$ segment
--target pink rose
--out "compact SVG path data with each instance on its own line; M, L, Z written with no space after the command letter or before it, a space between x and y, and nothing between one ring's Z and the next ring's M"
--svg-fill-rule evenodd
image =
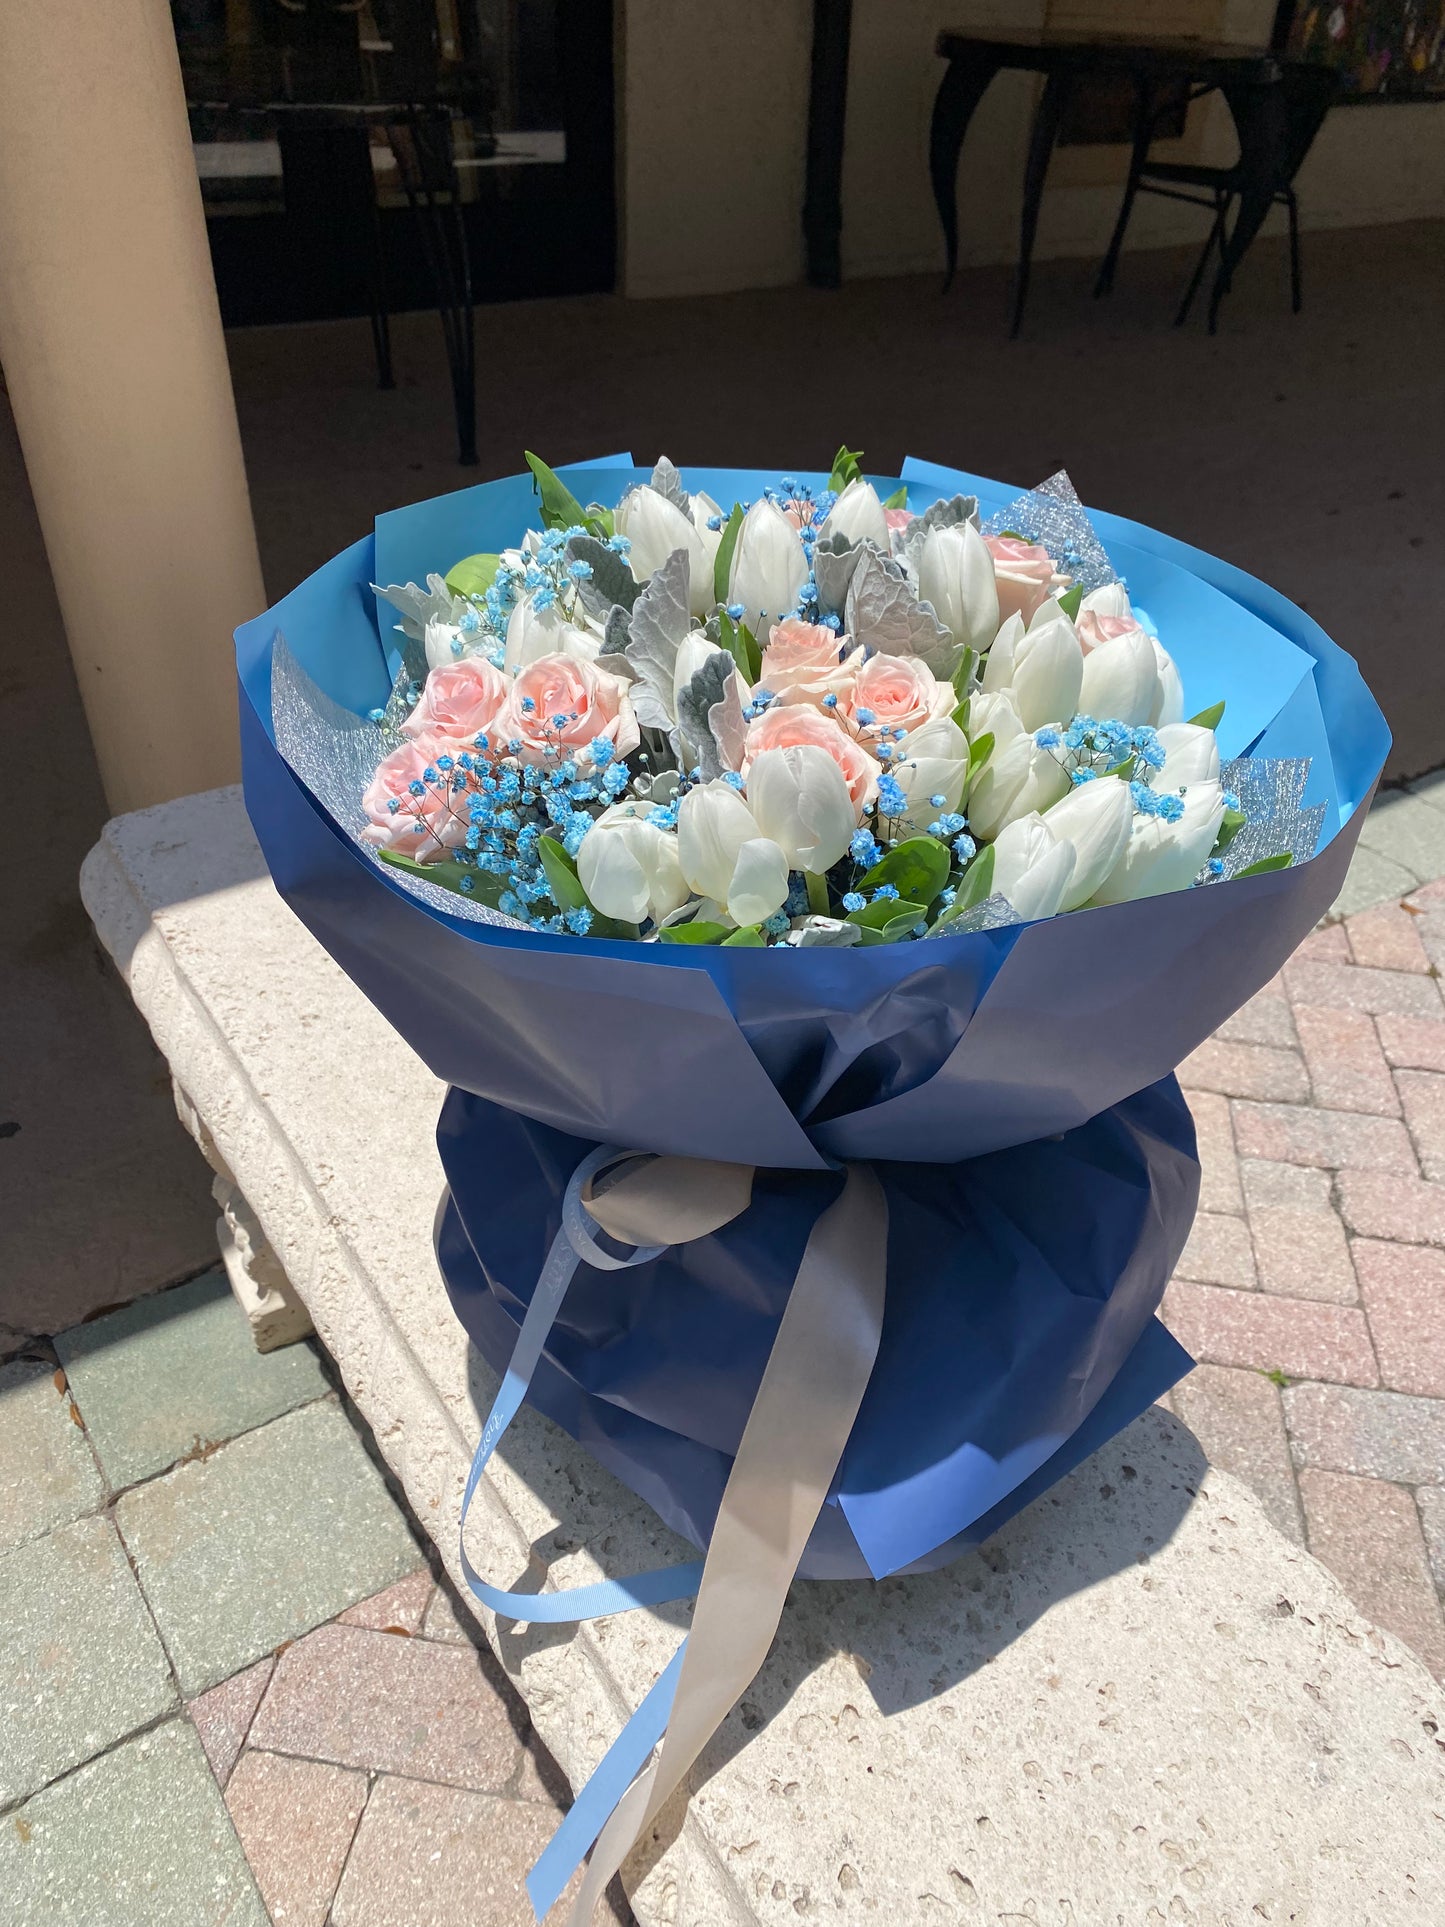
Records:
M862 661L862 648L847 651L847 643L825 625L812 625L792 617L773 626L761 658L760 684L783 703L820 706L825 696L832 694L841 698L852 682Z
M936 718L951 715L958 699L951 684L940 684L926 664L916 658L877 654L867 660L859 671L852 689L840 697L837 713L866 740L899 728L909 732Z
M838 765L844 777L855 809L861 818L863 807L875 795L879 764L827 714L805 703L773 706L749 726L745 743L744 774L753 760L767 750L809 745L823 749Z
M434 735L469 746L478 735L487 732L506 700L511 686L508 678L482 656L471 656L433 669L427 679L419 702L402 726L403 734L415 738Z
M591 743L600 737L610 742L617 757L625 757L638 747L640 735L626 683L584 660L563 653L536 658L520 670L496 722L496 737L501 748L517 741L520 761L532 764L555 763L568 759L585 760Z
M884 508L885 525L890 534L896 533L907 527L915 518L914 512L907 508Z
M1017 537L991 536L984 539L994 562L1000 624L1018 612L1026 626L1047 597L1054 574L1054 563L1045 548Z
M468 828L468 780L461 770L441 771L436 766L436 757L456 751L454 740L422 736L397 746L378 766L361 802L369 823L362 838L374 846L389 848L423 863L463 844ZM422 785L422 795L411 794L413 783ZM434 772L431 782L425 777L428 767Z
M1076 622L1075 627L1084 655L1104 644L1141 627L1132 617L1119 617L1096 613L1092 610L1082 610Z

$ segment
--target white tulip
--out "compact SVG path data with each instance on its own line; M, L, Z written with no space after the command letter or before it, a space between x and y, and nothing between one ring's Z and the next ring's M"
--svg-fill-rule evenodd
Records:
M1007 823L993 844L994 860L990 891L1003 895L1023 921L1034 921L1054 915L1060 908L1075 865L1075 851L1070 843L1057 837L1042 816L1032 811Z
M1194 724L1175 722L1158 728L1158 741L1165 754L1164 765L1150 776L1151 785L1158 791L1184 791L1194 783L1217 780L1220 773L1220 758L1216 736L1213 730Z
M984 686L990 693L1006 688L1023 728L1031 731L1049 724L1066 724L1078 710L1085 660L1072 622L1054 602L1025 630L1017 614L1005 623L986 660ZM1002 645L1005 656L995 671L995 659ZM1011 630L1018 623L1018 634Z
M688 901L690 893L679 862L677 837L646 821L642 812L653 805L630 802L610 807L597 818L581 842L576 858L579 879L591 905L604 916L635 924L664 917Z
M679 859L685 879L696 892L726 905L728 913L739 925L760 922L782 906L788 894L789 861L778 844L760 834L757 820L738 789L719 779L690 789L679 804L677 838Z
M691 496L691 516L705 553L708 575L709 609L716 599L712 590L714 565L727 515L706 492L698 491ZM718 528L709 528L709 522L717 520Z
M970 828L977 838L992 839L1010 821L1034 811L1045 812L1068 792L1071 779L1050 751L1040 748L1031 736L1023 733L1002 746L996 744L970 788L967 808Z
M677 699L691 681L693 676L711 654L723 653L718 645L710 641L702 630L692 630L683 640L678 649L675 661L672 708L673 718L677 718Z
M1008 691L1012 684L1017 649L1027 632L1022 616L1016 612L1003 621L983 660L981 680L981 688L990 694Z
M820 531L820 540L840 534L851 541L868 541L887 553L890 545L884 510L876 491L871 484L860 478L847 484L830 510Z
M600 651L600 638L568 621L555 602L539 613L530 595L518 600L509 617L506 634L504 667L513 677L531 662L548 655L565 654L580 660L593 661Z
M970 522L932 529L924 540L918 564L918 591L920 599L928 601L957 644L986 650L999 630L999 608L993 561L982 535Z
M1128 786L1118 776L1103 775L1079 784L1048 810L1044 820L1057 837L1073 846L1075 859L1073 871L1058 907L1064 911L1075 909L1089 900L1116 866L1129 839L1134 817L1134 805Z
M760 923L783 906L789 891L789 861L780 846L769 838L757 837L744 843L739 850L726 901L728 913L740 927Z
M1158 691L1150 718L1151 724L1156 728L1177 725L1182 722L1184 713L1184 697L1182 681L1173 659L1157 640L1153 638Z
M806 743L763 751L751 762L747 779L747 800L761 834L780 846L790 867L820 875L842 858L856 829L859 817L841 769L826 750Z
M426 621L424 631L424 647L428 668L435 669L449 665L466 652L460 627L442 617L433 616Z
M985 734L993 735L995 749L1001 748L1023 733L1023 727L1008 691L975 691L969 701L968 732L971 740L976 741Z
M784 513L767 498L759 498L748 511L739 528L730 568L728 602L743 605L745 621L755 636L764 637L767 627L792 613L809 569L800 537Z
M888 765L909 802L907 808L895 825L896 833L922 835L941 812L956 812L960 806L968 768L969 743L963 731L948 717L939 717L919 727L898 746L898 754ZM933 804L932 797L942 795L943 803Z
M1217 780L1195 783L1184 797L1182 816L1172 824L1157 816L1136 815L1121 858L1092 899L1099 904L1118 903L1187 888L1204 866L1213 848L1224 814L1223 792Z
M1084 660L1079 702L1082 712L1099 720L1115 720L1133 727L1148 724L1161 693L1153 639L1136 627L1096 646Z
M651 487L643 486L630 490L617 506L615 520L617 532L627 537L631 545L628 557L635 580L645 583L677 550L684 550L688 556L690 610L693 615L704 615L714 606L712 554L691 518Z
M1133 619L1133 612L1127 592L1122 583L1114 582L1090 592L1081 599L1080 614L1087 612L1116 619Z

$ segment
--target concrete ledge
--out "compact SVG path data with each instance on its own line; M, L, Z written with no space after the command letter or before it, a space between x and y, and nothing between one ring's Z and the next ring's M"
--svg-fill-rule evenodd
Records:
M630 1863L626 1880L643 1927L794 1927L798 1917L895 1923L1009 1918L1046 1923L1275 1923L1335 1927L1445 1918L1445 1702L1416 1657L1362 1619L1329 1573L1270 1527L1252 1494L1206 1465L1191 1434L1155 1410L973 1556L923 1580L797 1585L769 1664L709 1749L690 1808ZM88 909L166 1056L450 1567L465 1466L494 1383L451 1316L429 1246L441 1175L432 1137L442 1089L282 905L267 879L236 790L222 790L113 821L86 863L81 884ZM477 1518L473 1558L505 1584L546 1569L564 1585L685 1555L645 1508L543 1419L525 1412L506 1440ZM671 1608L576 1629L487 1629L545 1740L575 1785L586 1775L674 1649L688 1612Z

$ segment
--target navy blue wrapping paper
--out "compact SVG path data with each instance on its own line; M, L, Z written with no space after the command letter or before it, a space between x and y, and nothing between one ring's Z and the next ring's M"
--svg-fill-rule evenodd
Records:
M283 761L271 733L270 656L277 634L323 691L360 714L386 701L395 659L368 584L426 577L469 552L512 544L535 515L522 477L399 511L237 635L246 802L278 889L316 936L440 1077L452 1086L439 1134L452 1199L440 1225L438 1255L459 1316L492 1364L502 1366L556 1222L561 1187L584 1150L599 1142L763 1166L753 1209L722 1231L635 1271L578 1273L531 1396L683 1533L702 1545L811 1221L833 1196L840 1160L877 1162L891 1218L887 1325L873 1383L803 1570L820 1577L911 1569L975 1542L1155 1398L1188 1362L1152 1316L1192 1219L1197 1182L1191 1128L1171 1074L1185 1056L1270 977L1337 895L1389 738L1354 664L1300 611L1240 572L1137 525L1096 517L1111 558L1156 623L1184 678L1186 714L1224 698L1223 753L1311 758L1307 802L1327 805L1318 854L1287 870L1004 929L849 951L640 945L530 933L470 921L421 902L345 834ZM912 462L903 468L914 510L961 487L999 508L1017 491ZM726 502L758 493L765 476L687 471L684 480ZM609 501L644 473L619 460L573 483Z

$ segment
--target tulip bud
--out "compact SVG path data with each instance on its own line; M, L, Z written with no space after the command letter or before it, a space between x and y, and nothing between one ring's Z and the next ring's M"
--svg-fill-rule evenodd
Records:
M1003 626L985 662L984 689L992 693L1006 688L1023 728L1031 731L1049 724L1066 724L1078 710L1085 662L1073 624L1055 602L1046 606L1027 630L1015 614Z
M531 596L523 596L515 605L508 620L504 664L508 673L514 676L534 661L550 655L563 654L585 661L594 661L600 650L600 638L568 622L555 602L538 612Z
M719 779L690 789L679 803L677 837L679 859L685 880L695 891L724 905L739 925L761 921L781 907L788 894L788 861L779 845L761 835L755 816L738 789Z
M820 540L840 534L850 541L869 541L887 554L890 545L884 510L875 490L871 484L860 478L849 483L837 498L820 531Z
M692 519L668 499L649 486L631 489L618 504L615 514L616 532L627 537L631 545L628 557L635 580L645 583L677 549L685 551L689 561L689 611L698 617L707 613L714 605L712 560L716 544L710 552Z
M1217 780L1194 783L1183 799L1183 814L1172 823L1159 816L1137 815L1121 857L1092 900L1100 904L1121 902L1186 889L1204 866L1214 846L1224 815L1223 793Z
M992 558L980 533L969 521L931 530L924 541L918 562L918 591L920 599L928 601L957 644L987 650L999 629L999 605Z
M789 867L820 875L843 857L857 826L858 815L841 768L827 751L809 743L761 751L752 761L747 776L747 801L762 835L776 843L784 853Z
M1080 614L1087 612L1099 617L1105 616L1118 620L1134 620L1130 599L1123 584L1116 581L1089 592L1081 599Z
M961 729L948 717L940 717L920 726L899 747L899 754L887 765L907 798L907 808L895 825L901 834L923 834L942 812L958 811L968 771L969 742ZM930 799L941 794L943 802L936 804Z
M1101 643L1084 658L1079 703L1082 712L1097 719L1118 721L1131 727L1148 724L1160 694L1154 642L1142 629L1134 628Z
M969 703L968 731L971 741L976 741L986 734L993 735L995 751L1023 734L1023 728L1012 701L1010 693L1004 690L992 691L974 691Z
M1059 910L1076 861L1072 844L1055 836L1045 818L1032 811L1008 823L993 842L994 862L990 890L1004 896L1022 920L1033 921L1052 916Z
M1008 822L1033 811L1045 812L1065 795L1070 787L1069 777L1053 754L1037 745L1031 735L1021 734L1002 746L996 745L970 787L967 807L970 827L977 838L994 839Z
M739 527L729 577L729 602L743 604L746 623L756 637L764 635L768 626L792 614L809 571L800 536L782 511L765 497L754 502Z
M1074 868L1058 907L1064 911L1076 909L1089 900L1117 865L1130 836L1135 810L1128 786L1117 776L1103 775L1079 784L1048 810L1044 819L1054 835L1074 848Z
M1217 780L1220 773L1220 758L1217 739L1213 730L1194 724L1176 722L1158 728L1158 741L1165 754L1165 763L1151 777L1152 786L1159 791L1185 791L1194 783Z
M679 863L677 837L646 821L640 811L651 806L630 802L609 808L597 818L581 842L577 854L578 877L591 905L602 915L634 924L661 919L687 902L690 894Z

